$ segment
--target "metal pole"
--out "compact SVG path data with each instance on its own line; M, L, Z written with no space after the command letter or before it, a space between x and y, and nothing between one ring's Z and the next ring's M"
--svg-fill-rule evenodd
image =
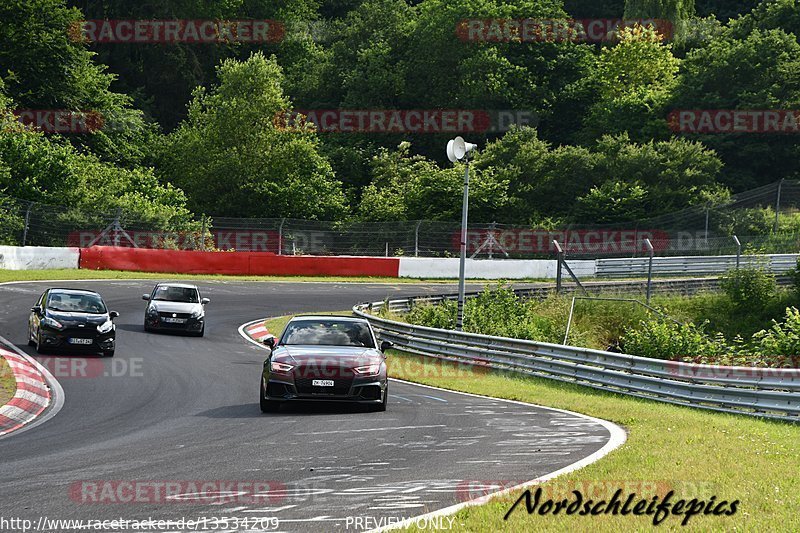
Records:
M734 234L733 239L734 241L737 246L736 265L736 266L737 271L740 267L741 248L741 244L737 236L735 235Z
M465 300L465 272L467 245L468 206L469 196L469 159L467 155L465 162L466 167L465 172L462 211L462 221L460 251L459 282L459 292L456 331L463 331L464 298Z
M562 287L562 265L564 258L564 253L557 240L552 240L553 243L556 249L557 253L557 261L556 284L556 294L560 294Z
M278 245L277 255L282 255L283 237L283 229L286 218L282 218L279 226Z
M774 229L774 233L777 233L779 228L779 216L780 206L782 187L784 180L785 179L781 179L778 185L776 199L775 216Z
M202 217L202 221L201 238L200 247L201 251L205 251L205 238L207 226L207 220L205 215L203 213Z
M652 287L652 278L653 264L654 248L650 240L646 238L644 241L648 249L649 254L648 275L646 294L646 301L649 306L650 304L651 295Z
M415 257L419 257L419 232L422 221L418 221L416 225L415 232Z
M570 310L567 326L563 343L566 346L572 323L576 297L573 297Z
M30 213L34 202L29 202L28 209L27 207L25 218L22 241L22 246L24 247L26 246L27 236L29 229L29 223Z
M385 257L389 257L389 244L387 241L385 244Z
M706 250L708 247L708 243L709 221L709 208L708 205L706 209L705 222L705 229L704 238Z

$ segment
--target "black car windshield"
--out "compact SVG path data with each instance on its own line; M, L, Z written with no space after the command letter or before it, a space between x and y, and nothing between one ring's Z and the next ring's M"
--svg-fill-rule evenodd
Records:
M281 345L316 345L345 346L374 348L373 338L367 324L353 321L332 321L299 320L289 323L282 337Z
M88 293L76 293L56 292L49 295L47 305L47 309L59 312L70 312L96 314L103 314L107 312L106 307L102 299L99 295Z
M197 290L198 289L183 287L160 286L156 288L153 300L162 301L167 301L185 303L199 303L199 294Z

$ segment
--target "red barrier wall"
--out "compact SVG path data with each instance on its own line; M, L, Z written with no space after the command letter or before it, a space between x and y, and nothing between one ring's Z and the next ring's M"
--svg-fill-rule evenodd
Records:
M80 269L202 274L253 275L367 276L399 277L399 258L288 256L281 256L266 252L210 252L142 249L96 246L81 249Z

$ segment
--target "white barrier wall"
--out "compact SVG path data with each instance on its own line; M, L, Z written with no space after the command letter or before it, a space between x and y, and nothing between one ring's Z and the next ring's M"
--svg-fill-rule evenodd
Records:
M80 248L33 247L0 246L0 269L13 270L72 269L79 269Z
M466 259L466 277L473 279L555 279L557 274L557 260L488 260ZM440 259L436 258L410 258L400 257L399 277L416 278L444 278L453 279L459 277L459 258ZM568 264L578 278L595 277L596 265L594 260L588 261L568 261ZM567 280L568 276L566 270L562 273Z

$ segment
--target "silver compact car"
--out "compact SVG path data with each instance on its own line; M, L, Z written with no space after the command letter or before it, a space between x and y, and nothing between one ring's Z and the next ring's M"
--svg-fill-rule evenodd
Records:
M202 298L199 289L194 285L175 283L161 283L155 286L151 294L145 294L141 297L148 302L144 317L144 331L172 331L183 332L202 337L205 329L205 305L211 301L207 298Z

